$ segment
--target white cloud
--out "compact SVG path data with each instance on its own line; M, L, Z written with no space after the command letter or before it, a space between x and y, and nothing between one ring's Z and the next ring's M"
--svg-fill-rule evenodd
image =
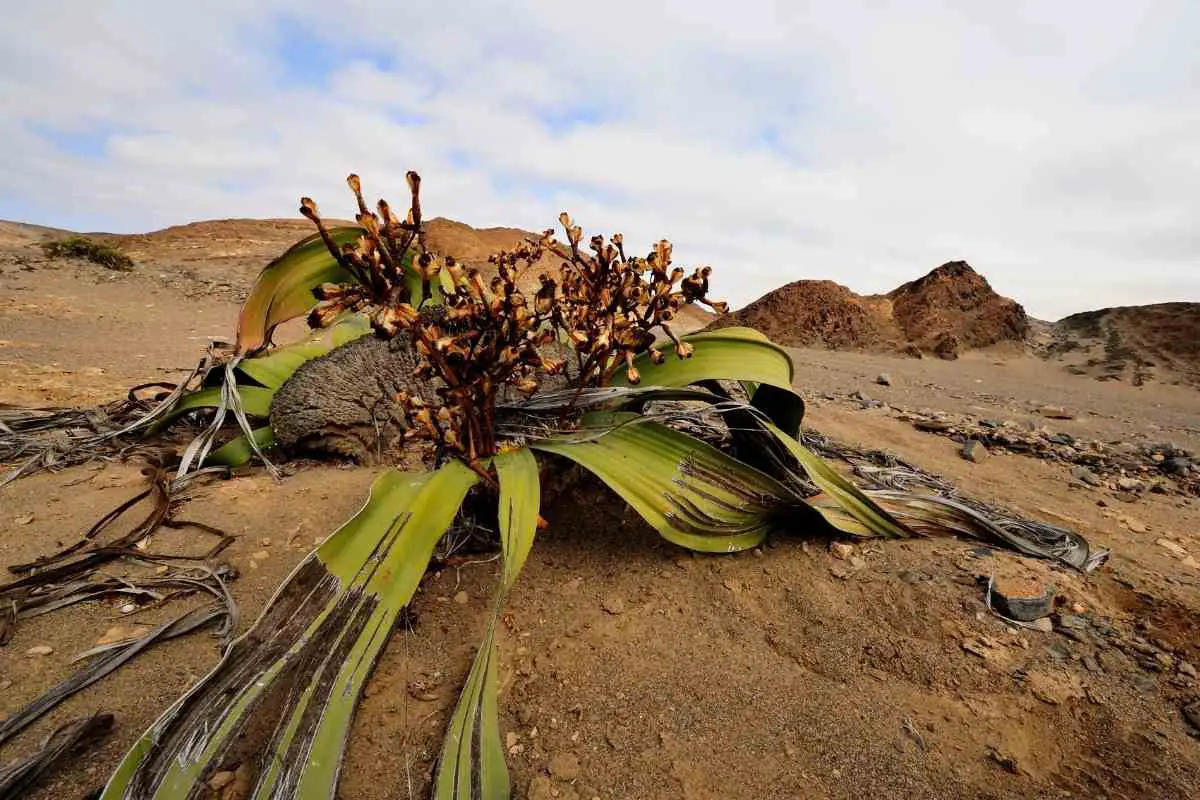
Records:
M1200 7L1188 2L945 4L706 2L507 3L278 0L184 4L150 15L142 2L40 1L8 11L0 47L0 214L89 228L139 230L206 217L293 215L298 196L311 193L330 212L349 210L342 178L353 169L371 189L401 199L406 168L424 173L427 211L477 224L545 228L567 206L586 227L623 231L631 241L671 237L681 260L713 262L727 297L740 304L790 279L827 276L861 291L886 290L949 259L965 258L1036 315L1055 318L1087 307L1200 298L1200 172L1200 59L1187 33L1200 28Z

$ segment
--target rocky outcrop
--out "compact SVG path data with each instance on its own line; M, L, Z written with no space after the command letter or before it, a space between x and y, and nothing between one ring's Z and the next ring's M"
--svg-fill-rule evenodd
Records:
M1023 342L1029 329L1029 320L1020 304L997 294L985 280L964 261L946 263L919 279L903 285L885 295L860 296L842 285L826 280L802 280L787 284L710 326L744 325L756 328L780 343L796 346L895 352L918 356L925 352L947 359L956 358L964 351L1005 342Z
M746 326L757 329L778 343L792 346L850 349L892 350L901 348L904 343L902 334L892 320L880 311L878 299L860 297L846 287L829 280L801 280L786 285L767 294L740 310L715 321L710 327Z
M1139 306L1108 308L1071 315L1049 326L1042 356L1060 362L1071 372L1104 380L1126 380L1138 385L1153 380L1200 386L1200 303L1176 302Z
M922 349L941 355L989 346L1002 342L1023 342L1029 330L1029 319L1021 305L996 293L985 278L964 261L954 261L942 265L921 278L898 287L886 296L891 300L892 316L907 339Z

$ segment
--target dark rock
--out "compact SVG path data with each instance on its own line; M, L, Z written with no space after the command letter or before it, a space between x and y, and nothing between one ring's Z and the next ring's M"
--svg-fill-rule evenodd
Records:
M1056 661L1063 662L1070 661L1072 656L1071 651L1066 647L1060 643L1056 642L1052 642L1046 646L1045 651L1049 657Z
M1138 501L1138 496L1132 492L1124 491L1117 491L1113 493L1113 497L1121 502L1130 503L1134 503Z
M1091 634L1090 627L1086 619L1077 615L1058 615L1055 620L1055 630L1060 634L1082 644L1093 644L1094 638Z
M1181 711L1184 718L1192 727L1198 733L1200 733L1200 699L1182 707Z
M1086 617L1075 614L1059 614L1055 621L1058 628L1082 630L1090 627L1090 622Z
M1008 618L1023 621L1032 621L1049 615L1053 608L1053 602L1056 592L1055 587L1031 580L1023 579L998 578L991 584L991 596L992 602L997 611Z
M963 600L961 604L963 610L970 614L986 613L987 609L986 604L976 598L968 597Z
M917 420L912 425L918 430L928 432L944 432L954 428L953 424L944 420Z
M1139 673L1135 673L1129 677L1130 683L1140 691L1147 693L1156 692L1159 683L1152 677Z
M971 439L964 443L961 450L961 454L963 458L974 463L981 463L988 458L989 453L986 447L979 441L975 439Z
M1173 457L1165 460L1161 466L1163 470L1171 474L1182 475L1187 475L1193 469L1189 459L1184 457Z
M1155 658L1147 657L1138 658L1137 660L1138 665L1144 670L1151 672L1159 672L1162 670L1162 666Z
M881 373L876 377L875 382L876 384L884 386L892 386L892 380L889 374L885 373Z
M952 334L947 333L939 337L933 347L933 353L938 357L944 360L955 360L959 358L961 346L958 338Z

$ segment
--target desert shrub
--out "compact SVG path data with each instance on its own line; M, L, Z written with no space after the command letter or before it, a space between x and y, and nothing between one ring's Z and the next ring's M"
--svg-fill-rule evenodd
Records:
M134 264L130 257L114 246L82 236L74 236L42 243L42 247L46 255L51 258L82 258L111 270L128 271L133 270Z

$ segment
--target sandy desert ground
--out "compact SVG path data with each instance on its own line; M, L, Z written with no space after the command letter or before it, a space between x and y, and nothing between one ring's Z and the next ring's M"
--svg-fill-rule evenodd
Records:
M1130 492L1078 482L1065 461L996 452L981 463L965 461L953 439L916 429L913 418L993 419L1116 444L1165 441L1200 454L1200 393L1187 387L1099 382L1027 356L977 351L955 362L796 349L797 385L809 401L808 425L842 441L889 451L955 482L963 492L1079 531L1113 556L1090 577L952 539L857 544L850 562L801 530L737 556L696 557L659 540L617 502L599 507L564 502L543 511L549 522L512 596L502 638L502 717L517 796L536 798L1052 798L1188 798L1200 796L1200 733L1184 712L1200 699L1200 499L1178 490ZM228 235L229 241L198 243L192 256L133 253L140 267L122 274L84 263L47 261L18 234L0 243L0 403L28 406L90 405L119 398L134 384L178 378L196 364L209 340L231 337L238 300L262 262L303 231L283 225L274 237ZM370 800L425 796L433 756L488 610L497 565L480 561L430 575L416 599L414 628L394 635L354 724L340 796ZM377 470L297 461L279 482L260 472L211 485L183 514L239 537L223 555L241 574L231 586L248 622L313 543L356 510ZM198 633L155 647L0 748L0 764L27 753L60 721L99 709L117 715L113 735L48 779L32 798L81 798L100 786L126 746L219 656L215 639ZM27 478L0 490L0 565L23 562L70 542L136 489L138 463L99 463ZM72 671L70 660L123 620L115 607L97 602L22 622L0 654L0 715L13 712ZM1066 619L1049 632L1014 628L985 611L980 579L1015 568L1054 583L1067 600ZM1074 420L1046 419L1035 411L1047 403L1071 410ZM168 531L163 546L188 547L187 532ZM178 608L141 613L137 622L154 624ZM38 644L54 648L49 655L27 655Z

